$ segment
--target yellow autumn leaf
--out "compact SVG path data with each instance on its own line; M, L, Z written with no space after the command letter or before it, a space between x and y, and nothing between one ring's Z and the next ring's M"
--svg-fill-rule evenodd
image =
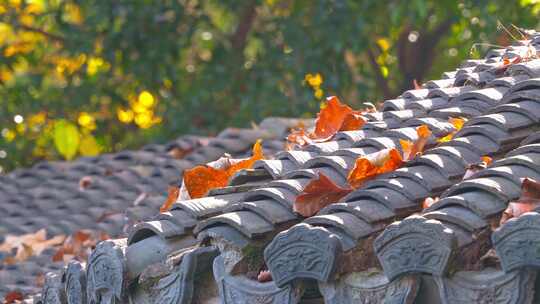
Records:
M79 149L80 154L83 156L95 156L99 154L101 149L94 136L90 134L88 134L83 136L80 142Z
M58 151L65 159L70 160L75 156L78 150L80 142L80 135L77 126L72 123L62 119L54 123L54 140L55 146Z

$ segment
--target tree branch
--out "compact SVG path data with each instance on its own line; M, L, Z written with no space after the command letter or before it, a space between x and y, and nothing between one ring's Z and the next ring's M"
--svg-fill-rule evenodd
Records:
M424 78L425 75L430 68L436 56L435 50L437 45L455 21L453 17L449 17L439 24L431 31L424 31L420 32L418 40L415 42L408 41L408 36L412 29L411 25L405 25L400 35L397 43L398 61L400 69L403 74L403 81L401 86L401 90L406 90L411 88L412 84L415 79L419 81Z
M65 42L65 38L55 34L50 33L44 30L21 24L17 24L12 26L16 27L15 28L19 29L40 34L55 41L63 43Z
M256 1L251 1L244 11L235 32L231 38L232 47L238 50L243 50L247 39L247 36L253 25L255 18L257 14L256 9Z

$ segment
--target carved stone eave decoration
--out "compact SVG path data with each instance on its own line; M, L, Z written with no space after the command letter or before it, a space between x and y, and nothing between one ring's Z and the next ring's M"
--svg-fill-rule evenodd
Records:
M536 212L529 212L517 218L513 218L497 229L492 235L492 239L493 245L501 261L501 265L505 272L510 272L522 267L540 267L540 214Z
M277 235L264 251L265 260L275 282L278 287L284 287L295 279L304 278L308 278L315 279L321 282L327 282L333 279L337 263L342 253L342 248L338 237L321 227L313 227L307 224L299 224L288 230Z
M98 303L102 304L125 303L126 280L124 276L125 270L125 251L127 244L126 239L118 239L116 240L107 240L99 243L91 254L88 260L87 275L87 303L90 304Z
M68 265L65 271L63 280L64 282L65 291L67 302L69 304L87 304L86 289L86 272L85 265L77 261L71 261Z
M345 276L339 280L326 283L319 283L319 288L324 297L324 303L329 304L358 303L362 303L366 304L370 303L409 304L413 303L420 285L420 279L415 276L405 276L390 282L388 280L384 274L367 271L366 272L352 273Z
M205 266L212 265L212 262L219 252L215 247L199 247L183 255L182 259L179 265L175 267L173 271L165 277L161 278L153 288L157 295L154 303L159 304L191 304L194 293L196 275L200 273Z
M446 272L449 260L452 258L452 253L458 244L452 231L444 227L439 221L426 219L420 216L412 216L401 221L391 224L384 231L374 242L374 249L380 261L384 271L389 280L393 280L399 276L410 273L428 273L434 275L442 275Z
M442 304L467 304L471 303L486 304L531 304L534 296L534 288L536 272L532 270L520 270L507 273L493 269L487 269L482 271L477 271L471 272L467 271L457 272L452 278L438 277L434 277L438 286Z
M281 288L277 287L274 282L269 282L261 283L249 279L242 275L232 276L225 271L224 263L222 258L219 255L214 261L214 277L218 285L221 301L224 304L295 304L299 302L302 294L302 289L299 284L288 284Z
M45 280L41 295L41 302L44 304L61 304L66 303L65 298L64 290L60 274L52 273L46 273Z

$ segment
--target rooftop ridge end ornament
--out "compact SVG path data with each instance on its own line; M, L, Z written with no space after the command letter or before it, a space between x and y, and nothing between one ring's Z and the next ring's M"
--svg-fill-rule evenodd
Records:
M501 266L505 272L510 272L519 268L540 267L540 240L538 236L540 233L540 214L536 212L528 212L516 218L511 219L492 233L492 243L501 261Z
M396 222L388 226L381 235L376 238L374 245L375 252L387 277L391 281L403 275L413 273L427 273L437 276L441 276L446 273L448 264L452 258L453 249L457 246L457 240L452 231L445 228L439 221L427 219L421 216L412 216L399 222Z
M321 282L327 282L333 279L334 273L338 262L342 252L342 247L338 237L322 227L314 227L308 224L299 224L289 230L279 233L267 247L264 252L265 261L277 286L282 288L295 279L304 278L316 279Z

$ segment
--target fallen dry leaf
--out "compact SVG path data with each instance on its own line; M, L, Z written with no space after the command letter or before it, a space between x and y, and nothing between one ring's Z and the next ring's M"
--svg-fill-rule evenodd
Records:
M65 235L57 235L47 240L47 234L45 229L41 229L36 232L18 236L8 235L5 240L4 243L0 244L0 251L11 253L15 250L15 255L6 257L2 262L6 264L12 264L26 260L32 256L41 254L41 252L48 248L54 247L63 243L66 237Z
M411 160L424 151L425 146L429 139L432 133L427 125L422 125L418 127L417 126L416 131L419 138L414 142L406 140L400 139L400 143L402 148L403 154L403 161L407 161Z
M166 153L169 155L173 158L176 159L182 159L189 154L194 151L194 147L187 148L175 147L171 149Z
M162 206L160 208L160 212L164 212L168 210L169 210L173 203L178 199L180 192L180 188L177 186L171 186L171 184L168 188L168 195L166 200Z
M489 166L492 162L492 158L488 156L484 156L482 157L481 158L482 162L483 162L487 165L485 166Z
M216 162L216 168L210 165L201 165L185 171L183 177L183 182L190 198L199 198L204 196L212 189L218 188L226 186L230 178L239 170L251 168L256 161L264 158L262 147L261 140L258 140L253 147L253 155L249 158L241 160L235 160L228 158L222 158Z
M23 294L19 291L11 291L7 293L4 298L4 304L10 304L15 303L18 301L22 301L24 298Z
M67 262L75 258L81 261L85 261L89 255L91 251L96 245L100 241L102 241L111 238L105 233L101 232L97 232L89 230L79 230L74 233L68 237L66 239L57 250L53 256L52 259L53 262L62 261Z
M312 133L308 133L303 129L298 129L292 132L287 138L289 142L297 144L301 146L312 143L319 142L324 142L330 140L337 132L355 130L359 129L365 122L361 111L354 111L349 106L342 104L336 95L331 97L327 98L326 106L321 109L315 123L315 128Z
M312 216L325 206L338 201L353 190L352 188L343 188L337 185L330 179L322 173L319 173L318 178L311 180L297 197L293 205L293 210L306 217Z
M360 157L355 161L355 165L348 175L348 182L355 190L367 181L372 179L378 175L392 171L402 166L403 164L403 160L398 150L396 149L386 149L374 154L372 158L364 157Z
M84 191L86 189L92 184L93 180L91 176L83 176L79 181L79 189L80 191Z
M499 76L505 73L509 67L513 64L515 64L519 63L523 61L523 57L518 55L514 59L510 60L509 58L505 56L501 65L495 69L494 74L495 72L495 75Z
M464 180L469 178L475 174L477 172L486 168L491 164L492 160L492 158L488 156L482 156L480 162L476 163L469 164L466 168L466 171L462 179Z
M451 118L449 119L449 123L450 123L454 126L455 130L451 132L447 135L438 139L437 141L441 143L447 142L453 139L453 138L458 131L462 129L463 125L467 122L466 118L459 117L461 118Z
M523 178L521 186L521 193L520 198L516 201L510 202L506 210L504 211L500 221L501 225L510 219L514 217L518 217L524 213L532 211L540 206L540 182L529 178Z

